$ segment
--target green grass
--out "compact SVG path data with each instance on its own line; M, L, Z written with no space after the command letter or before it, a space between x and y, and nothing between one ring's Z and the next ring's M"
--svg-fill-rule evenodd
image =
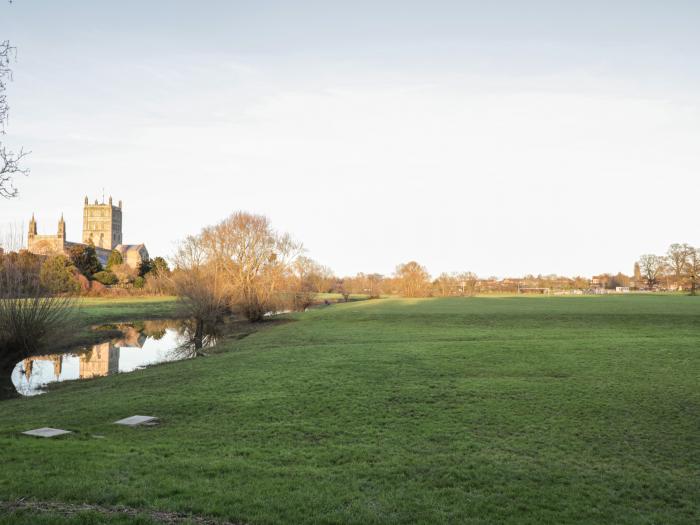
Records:
M100 298L81 298L78 303L78 319L81 327L88 327L97 324L123 322L146 319L155 319L172 318L178 315L178 305L175 297L133 297L116 299Z
M296 320L223 345L222 354L154 367L129 374L61 385L45 396L0 402L0 500L29 499L178 512L248 523L574 523L700 523L700 298L673 296L626 296L622 297L384 300L347 303L292 316ZM89 515L66 518L42 513L40 522L24 511L7 516L4 523L94 523ZM110 422L135 413L162 417L161 426L135 429L116 427ZM45 440L20 436L20 431L42 425L71 429L75 435ZM103 320L102 305L92 315Z

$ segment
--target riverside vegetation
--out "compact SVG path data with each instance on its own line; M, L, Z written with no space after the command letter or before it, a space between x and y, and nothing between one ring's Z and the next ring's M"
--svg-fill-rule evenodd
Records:
M46 396L0 402L0 444L4 462L0 474L0 501L29 504L6 512L0 523L156 523L164 513L185 513L197 519L243 523L697 523L700 519L700 447L697 440L700 421L700 352L700 300L687 296L632 295L615 297L549 298L538 297L389 299L342 304L287 316L291 321L240 339L220 342L216 355L153 367L133 373L58 385ZM128 318L129 302L94 304L92 319ZM161 417L160 426L132 429L115 426L111 422L134 413ZM61 438L41 440L20 435L20 431L42 426L65 428L75 433Z

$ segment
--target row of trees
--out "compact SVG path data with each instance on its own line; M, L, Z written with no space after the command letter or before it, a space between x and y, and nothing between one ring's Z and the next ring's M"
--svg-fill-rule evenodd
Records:
M476 294L478 288L479 278L472 272L443 273L433 280L425 267L415 261L411 261L406 263L398 265L393 276L387 277L377 273L369 274L360 273L353 277L347 277L337 280L333 286L328 291L341 293L347 301L351 294L358 294L365 295L371 298L377 298L384 294L395 294L405 297L450 296L471 296Z
M303 255L303 247L288 234L275 231L266 217L238 211L216 225L204 228L199 234L190 236L181 242L172 261L174 267L169 279L173 289L194 318L204 323L213 322L229 313L237 313L254 322L262 320L268 313L287 309L303 311L316 302L319 292L339 292L347 301L351 294L360 294L373 298L395 293L408 297L421 297L431 295L472 295L476 294L478 278L471 272L449 274L443 273L433 281L426 269L415 261L399 265L393 277L360 273L353 277L337 279L330 270Z
M653 290L665 283L665 288L688 289L692 295L696 295L700 276L700 249L687 244L681 244L677 243L670 246L665 255L646 254L641 256L634 271L645 281L647 289Z

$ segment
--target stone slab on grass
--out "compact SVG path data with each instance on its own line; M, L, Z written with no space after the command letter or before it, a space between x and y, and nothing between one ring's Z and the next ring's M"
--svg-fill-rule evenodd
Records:
M48 427L44 427L22 432L22 434L39 437L43 437L48 438L68 434L73 433L70 431Z
M151 416L134 415L117 421L114 423L127 426L152 425L157 424L158 418Z

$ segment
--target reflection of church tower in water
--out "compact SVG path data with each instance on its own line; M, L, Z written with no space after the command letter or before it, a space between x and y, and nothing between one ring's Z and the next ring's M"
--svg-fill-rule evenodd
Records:
M119 364L120 349L109 342L101 344L94 345L90 351L84 354L80 355L80 365L79 378L88 378L108 375L118 372Z

